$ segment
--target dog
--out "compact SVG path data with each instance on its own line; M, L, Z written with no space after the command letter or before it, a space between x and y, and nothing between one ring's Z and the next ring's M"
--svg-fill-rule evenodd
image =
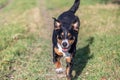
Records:
M80 24L80 20L79 20L78 16L75 15L75 13L78 9L79 8L80 0L75 0L73 5L69 10L62 13L56 20L56 18L52 18L54 19L54 26L52 38L53 50L53 61L56 67L56 73L63 73L63 69L62 69L60 61L61 57L65 57L66 61L66 74L67 80L71 80L72 78L72 74L73 62L74 64L73 60L76 52L76 47L78 36Z

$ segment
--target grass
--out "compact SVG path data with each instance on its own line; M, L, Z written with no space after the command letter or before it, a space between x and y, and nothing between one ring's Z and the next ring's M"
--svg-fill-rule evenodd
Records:
M10 79L10 75L14 70L15 69L11 68L12 64L12 62L13 64L15 59L19 58L20 55L24 55L26 52L28 46L35 40L34 36L29 33L27 27L25 26L29 23L26 22L26 15L29 13L25 12L36 5L31 2L33 1L29 1L30 3L28 5L20 7L22 4L26 4L26 2L27 0L24 1L15 1L9 5L3 8L1 12L0 13L0 18L1 16L0 22L1 26L0 24L0 79L4 80L9 79ZM22 12L21 16L20 13L20 12ZM5 3L0 3L3 4Z
M1 0L0 3L0 7L6 3L7 3L8 0Z
M32 0L30 1L26 0L22 0L16 1L18 0L13 0L10 4L3 8L0 12L0 67L0 80L8 80L12 79L17 80L51 80L49 79L56 80L65 80L65 78L60 78L55 72L53 62L52 64L51 38L48 34L52 34L52 26L48 27L48 23L46 26L46 21L44 21L46 17L47 16L42 16L42 13L47 14L45 13L44 13L41 7L44 7L48 9L46 9L48 13L49 15L50 13L49 19L53 16L57 16L62 12L68 10L71 5L73 4L73 0L67 1L68 0L63 1L55 0L48 1L50 0L45 0L46 3L42 6L41 5L43 0L37 1L39 0ZM75 58L75 63L73 71L73 80L108 80L119 80L120 70L120 34L119 29L120 21L120 9L118 5L112 4L111 3L107 4L105 3L107 2L100 2L104 0L96 0L91 2L90 0L81 0L81 4L80 8L77 12L76 14L80 17L81 21L81 25L77 47L77 52ZM0 1L0 4L3 4L2 1ZM63 65L65 66L64 62Z
M24 12L24 11L29 9L33 7L37 4L37 1L35 1L31 0L31 1L27 0L23 1L16 1L16 0L12 2L12 0L11 0L11 4L10 4L4 8L4 11L8 12L9 11L20 12ZM28 5L28 1L29 1L29 3ZM10 2L10 1L9 0L9 2ZM16 7L17 7L17 8L16 9Z
M46 4L47 8L52 10L53 9L58 9L59 7L64 8L67 6L71 6L71 3L75 2L72 0L68 1L64 0L66 1L61 1L61 2L57 0L55 1L56 0L51 0L49 3L49 0L46 0ZM55 4L58 3L60 4ZM54 7L53 5L54 3ZM52 4L51 5L51 3L52 3Z
M81 13L79 12L77 12L81 14L77 14L81 17L81 28L79 36L80 38L79 37L80 42L78 44L78 50L77 57L79 56L76 61L77 61L82 64L79 64L76 62L77 63L75 69L77 71L79 71L78 74L75 79L82 80L82 79L93 80L105 79L116 80L120 78L119 75L120 74L118 70L120 69L120 64L118 59L119 57L118 55L120 54L119 51L120 36L118 35L120 34L119 31L120 30L118 26L118 17L120 17L117 13L119 13L119 7L115 6L117 5L109 4L105 5L97 4L96 7L89 5L90 6L85 6L81 7ZM88 39L92 37L94 39L91 45L90 43L89 43ZM88 42L84 42L87 40ZM86 43L88 44L85 44ZM84 57L81 57L82 56ZM79 59L80 58L82 59ZM78 66L79 65L81 66ZM79 69L80 68L82 69Z
M53 9L58 9L60 6L60 8L64 8L72 5L74 2L73 0L68 1L64 0L66 1L60 1L62 2L58 1L52 0L49 2L49 0L46 0L46 2L47 8L52 10ZM93 1L89 0L81 0L81 5L95 5L96 3L99 4L100 3L105 4L111 2L113 0L91 0ZM55 4L58 3L60 4ZM54 7L53 5L54 3ZM52 3L52 4L51 5L51 3Z

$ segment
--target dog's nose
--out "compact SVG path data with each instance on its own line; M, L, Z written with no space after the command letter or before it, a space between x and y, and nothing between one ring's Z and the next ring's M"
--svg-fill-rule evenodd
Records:
M62 44L64 48L65 47L67 46L67 42L63 42Z

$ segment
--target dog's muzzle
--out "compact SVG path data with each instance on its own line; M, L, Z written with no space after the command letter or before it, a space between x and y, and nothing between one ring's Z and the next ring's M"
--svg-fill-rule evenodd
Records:
M62 51L64 52L68 52L68 51L70 48L70 46L67 39L66 39L64 40L63 40L61 45L62 47Z

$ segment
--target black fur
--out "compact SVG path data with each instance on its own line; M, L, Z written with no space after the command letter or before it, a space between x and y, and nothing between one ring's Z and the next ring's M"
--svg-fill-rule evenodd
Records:
M57 19L55 17L54 20L54 27L52 39L53 47L53 61L54 63L58 60L56 59L62 56L57 55L54 50L55 46L56 47L58 48L57 43L57 35L58 35L62 32L66 32L66 31L72 34L73 37L74 35L75 39L75 40L73 44L72 44L70 49L69 52L72 57L72 59L70 63L67 62L67 67L69 67L70 68L69 75L66 75L68 80L71 80L71 76L73 61L73 59L75 55L76 51L76 46L77 42L78 34L79 31L76 30L79 30L80 22L79 18L75 15L75 13L79 7L80 1L81 0L75 0L75 1L72 7L67 11L62 13ZM72 25L73 24L77 22L78 23L76 28L78 29L74 29Z

